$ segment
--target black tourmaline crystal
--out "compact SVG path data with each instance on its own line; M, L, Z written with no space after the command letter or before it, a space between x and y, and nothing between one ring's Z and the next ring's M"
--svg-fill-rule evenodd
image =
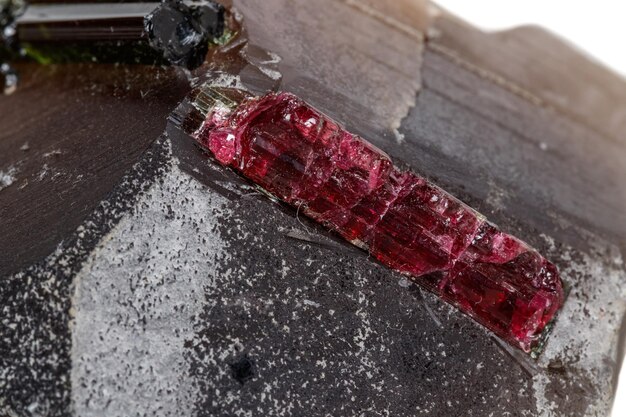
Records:
M12 43L17 46L10 49L13 59L25 55L42 63L87 61L147 64L173 64L193 69L203 62L211 42L220 37L224 30L224 7L209 0L188 3L177 0L168 0L161 3L121 3L111 7L105 4L92 3L74 4L38 4L30 6L23 15L14 21Z
M145 18L145 26L150 45L155 49L162 52L164 57L174 64L192 68L200 65L203 61L208 50L209 41L219 37L223 33L224 25L224 10L222 6L209 1L205 1L191 7L178 0L166 2Z

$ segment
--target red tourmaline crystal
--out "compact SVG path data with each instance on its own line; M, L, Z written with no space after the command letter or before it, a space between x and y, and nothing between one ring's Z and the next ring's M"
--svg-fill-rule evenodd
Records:
M538 344L543 331L563 302L564 296L561 280L555 267L528 245L485 221L481 215L446 192L413 173L399 171L386 154L362 139L342 129L334 122L291 94L279 93L245 101L232 111L218 105L213 108L196 136L197 140L212 153L219 162L233 168L281 200L298 207L308 216L326 225L348 240L366 249L382 263L398 271L409 274L419 283L431 290L512 344L528 352Z

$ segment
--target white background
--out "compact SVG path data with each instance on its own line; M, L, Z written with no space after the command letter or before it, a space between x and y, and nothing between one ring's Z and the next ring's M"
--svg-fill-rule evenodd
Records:
M537 24L561 36L598 61L610 67L617 72L626 75L626 3L622 0L595 0L591 1L573 0L447 0L435 0L436 3L467 21L486 30L499 30L526 24ZM612 417L626 417L626 372L622 371L613 411Z
M563 37L596 59L622 74L626 76L626 3L622 0L514 0L434 0L437 4L477 26L487 30L498 30L526 24L537 24Z

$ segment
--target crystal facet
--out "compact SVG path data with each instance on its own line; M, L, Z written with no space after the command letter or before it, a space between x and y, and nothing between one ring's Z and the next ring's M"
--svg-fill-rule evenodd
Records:
M232 110L218 105L209 110L205 123L196 133L196 138L222 164L233 168L282 201L298 207L304 214L325 225L356 245L366 249L382 263L400 272L408 274L417 282L440 296L513 345L527 352L538 346L544 330L564 301L562 282L555 267L527 244L503 232L465 204L420 176L396 168L386 154L361 138L346 131L336 123L290 93L272 93L260 98L248 99Z

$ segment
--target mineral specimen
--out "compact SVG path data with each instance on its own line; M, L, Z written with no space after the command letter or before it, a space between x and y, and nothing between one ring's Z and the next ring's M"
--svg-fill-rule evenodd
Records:
M224 32L225 7L210 0L187 2L179 0L168 0L161 2L121 2L113 7L105 3L63 4L34 4L17 10L20 1L11 1L4 8L0 0L0 55L4 54L15 60L27 57L42 63L61 63L81 61L146 64L172 64L194 69L203 63L211 43L216 41Z
M218 102L209 108L206 120L194 136L221 164L231 167L282 201L299 208L302 213L328 227L352 243L367 250L382 263L413 278L417 283L437 294L513 345L527 352L539 347L544 331L565 299L562 284L555 267L527 244L501 231L475 211L440 188L416 174L398 169L386 154L361 138L348 132L301 100L289 93L272 93L263 97L247 99L231 108Z
M209 1L202 1L188 5L179 0L168 0L145 18L145 28L151 46L157 51L161 51L166 59L174 64L192 68L199 66L204 60L208 49L209 41L222 35L224 28L224 9L220 4Z

